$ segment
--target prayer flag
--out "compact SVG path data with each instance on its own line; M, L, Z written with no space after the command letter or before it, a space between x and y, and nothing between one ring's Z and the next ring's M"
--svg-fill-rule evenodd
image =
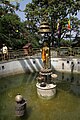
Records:
M59 27L59 21L57 24L57 31Z
M71 29L70 20L69 18L68 23L67 29L70 30Z
M58 22L57 27L58 38L62 37L61 36L61 31L62 27L61 23Z

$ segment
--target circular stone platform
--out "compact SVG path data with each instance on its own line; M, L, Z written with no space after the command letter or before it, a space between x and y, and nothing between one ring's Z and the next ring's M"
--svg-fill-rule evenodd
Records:
M52 69L43 69L45 68L41 69L40 74L41 75L51 75L52 73Z
M46 84L46 86L44 87L39 86L42 84L38 83L36 85L37 89L37 93L40 98L46 99L50 99L54 97L56 93L56 85L52 84Z

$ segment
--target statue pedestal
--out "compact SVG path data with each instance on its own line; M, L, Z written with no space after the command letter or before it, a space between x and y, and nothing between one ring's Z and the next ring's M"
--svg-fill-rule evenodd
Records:
M40 83L37 83L36 85L37 89L37 93L40 98L46 99L50 99L54 97L56 93L56 85L52 84L46 84L46 86L42 87Z
M56 74L52 74L52 69L48 68L46 69L45 68L41 69L41 71L39 73L39 78L38 76L36 85L37 89L37 93L40 98L46 99L50 99L54 97L56 93L56 86L52 81L52 77L53 79L57 77L57 75Z

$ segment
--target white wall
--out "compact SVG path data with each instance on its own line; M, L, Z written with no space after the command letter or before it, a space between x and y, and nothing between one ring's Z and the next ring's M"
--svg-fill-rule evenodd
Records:
M41 59L39 58L34 58L36 59L32 58L28 58L26 59L20 59L11 61L1 62L0 65L0 76L4 76L14 74L12 75L16 74L28 72L36 72L40 71L41 67L42 69L43 64ZM80 73L80 59L66 58L51 58L51 65L52 69L54 69L58 71L61 71L66 72L64 71L69 72L71 72L71 62L75 63L74 64L74 67L73 72L77 72ZM64 64L64 69L62 68L62 64Z

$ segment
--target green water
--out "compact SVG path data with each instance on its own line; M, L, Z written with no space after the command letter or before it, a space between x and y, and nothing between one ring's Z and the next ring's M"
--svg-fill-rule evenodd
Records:
M57 83L57 92L56 97L50 100L45 100L41 99L37 96L36 89L36 85L35 87L36 81L37 74L22 74L8 77L4 78L0 78L0 120L80 120L80 88L78 79L79 81L80 79L80 74L73 74L75 75L61 73L57 73L58 75L57 81L60 81L58 82ZM22 95L27 101L27 114L22 118L17 118L15 115L15 97L17 93L23 94Z

